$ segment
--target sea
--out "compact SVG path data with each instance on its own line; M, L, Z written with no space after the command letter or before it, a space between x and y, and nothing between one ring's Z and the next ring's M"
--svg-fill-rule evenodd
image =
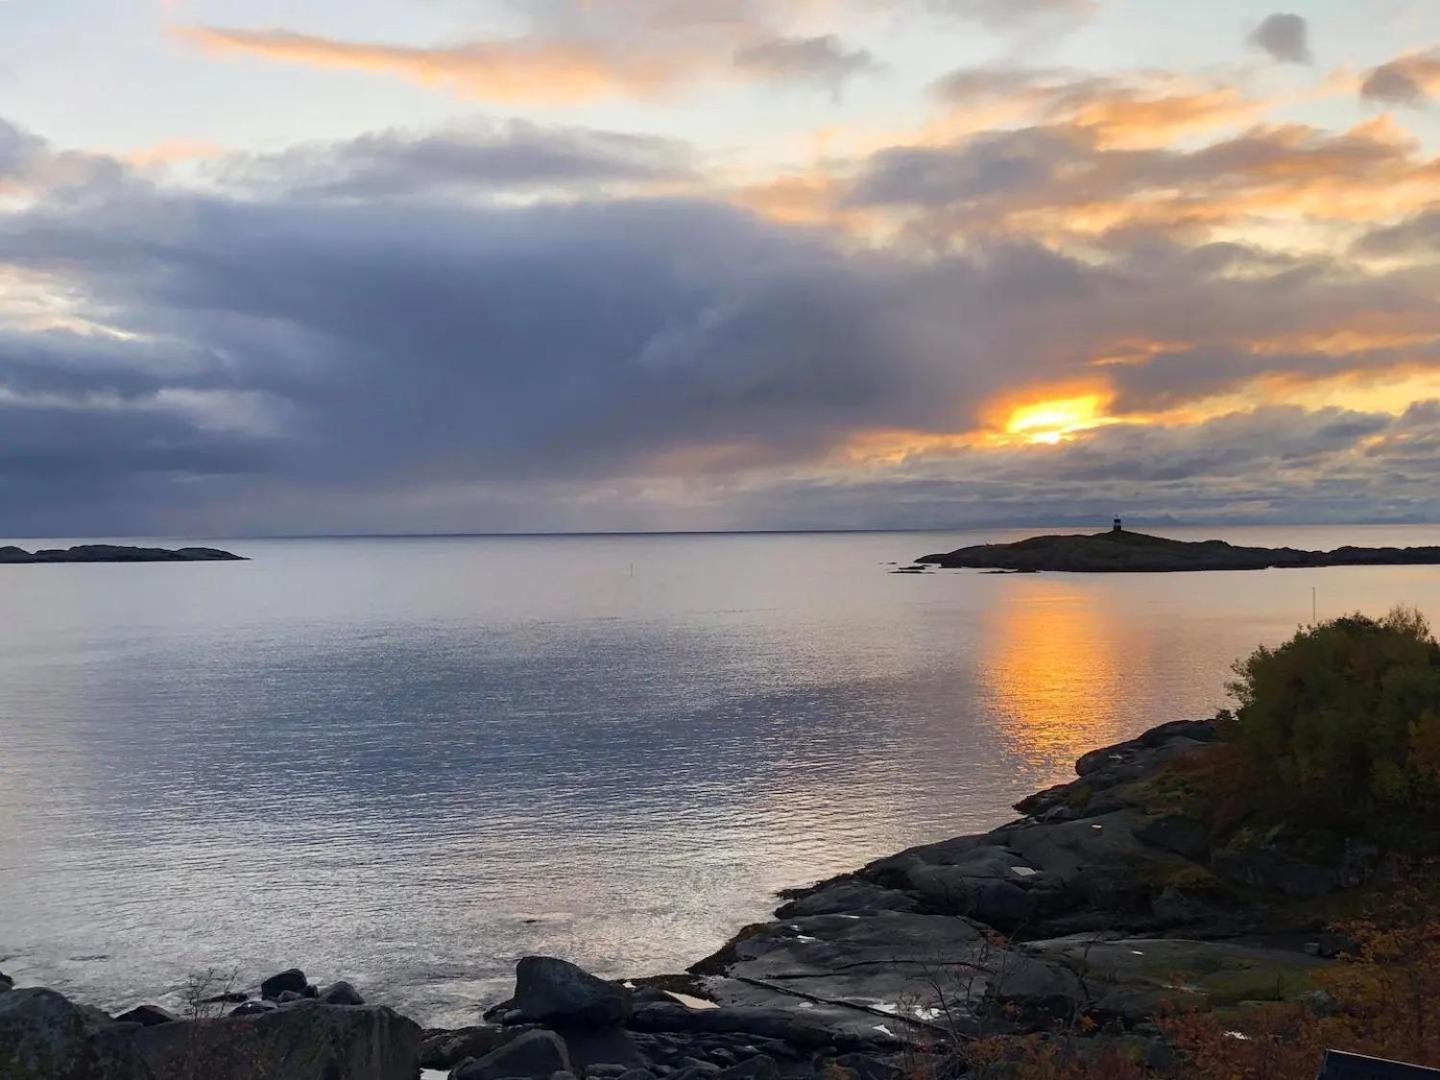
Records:
M0 566L0 971L107 1008L176 1001L188 978L205 975L243 987L294 965L319 983L346 977L367 995L433 1025L461 1025L509 992L515 960L531 952L566 957L605 977L678 972L775 907L775 895L913 845L1004 823L1018 798L1069 776L1076 756L1166 720L1209 716L1226 704L1231 664L1259 645L1279 643L1313 618L1410 604L1440 619L1440 567L1364 567L1224 573L1110 575L893 572L927 553L1036 531L256 539L168 538L145 543L210 543L249 557L247 563ZM1440 526L1328 526L1152 529L1179 538L1297 546L1440 544ZM17 539L31 548L107 538Z

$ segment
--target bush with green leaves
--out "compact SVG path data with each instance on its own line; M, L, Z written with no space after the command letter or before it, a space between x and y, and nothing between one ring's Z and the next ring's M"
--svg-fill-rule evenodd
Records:
M1380 620L1357 614L1301 629L1291 640L1274 649L1263 647L1235 665L1237 680L1229 687L1239 703L1232 734L1263 788L1256 798L1287 814L1299 811L1315 824L1359 825L1401 836L1410 822L1426 821L1424 841L1440 828L1428 822L1440 802L1440 648L1421 613L1399 607Z

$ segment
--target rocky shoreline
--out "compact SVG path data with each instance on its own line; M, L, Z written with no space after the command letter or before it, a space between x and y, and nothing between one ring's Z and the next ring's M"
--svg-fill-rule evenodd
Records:
M1341 945L1323 933L1323 898L1357 886L1375 873L1380 853L1365 844L1348 844L1329 861L1311 862L1278 843L1213 849L1207 827L1171 807L1162 784L1170 765L1203 752L1218 739L1214 721L1179 721L1081 757L1075 779L1017 803L1022 817L989 832L916 847L790 894L772 921L749 927L686 973L616 982L601 980L559 959L527 956L517 967L515 995L463 1029L429 1030L383 1006L370 1005L345 981L317 988L297 969L270 977L252 991L196 996L182 1018L145 1004L114 1018L41 988L14 988L0 975L0 1080L167 1080L202 1076L216 1080L414 1080L418 1072L460 1080L542 1077L558 1080L766 1080L777 1077L876 1080L954 1072L954 1046L987 1035L1048 1030L1083 1019L1092 1039L1122 1042L1146 1061L1163 1064L1171 1051L1154 1019L1174 999L1201 1007L1256 999L1303 1000Z

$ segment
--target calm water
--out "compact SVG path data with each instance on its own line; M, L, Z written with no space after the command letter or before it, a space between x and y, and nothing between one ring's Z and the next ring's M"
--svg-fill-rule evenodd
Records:
M255 561L232 565L0 566L0 968L114 1007L170 994L187 973L212 965L256 976L296 963L321 980L342 976L427 1020L461 1022L507 988L514 958L534 950L567 956L605 974L678 970L774 906L768 895L911 844L999 823L1013 800L1064 775L1079 752L1166 719L1207 715L1221 704L1229 661L1261 641L1276 642L1310 617L1313 585L1321 617L1356 608L1378 613L1401 601L1440 616L1440 568L1353 568L1237 574L1086 576L889 575L886 563L1006 534L923 534L381 539L220 542ZM1225 529L1230 540L1329 547L1341 543L1440 543L1440 528Z

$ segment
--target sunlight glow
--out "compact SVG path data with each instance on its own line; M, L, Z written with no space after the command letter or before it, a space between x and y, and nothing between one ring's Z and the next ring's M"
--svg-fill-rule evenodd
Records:
M1014 409L1005 424L1005 433L1033 444L1056 445L1067 440L1075 434L1113 421L1102 415L1105 400L1101 394L1092 393L1072 398L1040 401Z

